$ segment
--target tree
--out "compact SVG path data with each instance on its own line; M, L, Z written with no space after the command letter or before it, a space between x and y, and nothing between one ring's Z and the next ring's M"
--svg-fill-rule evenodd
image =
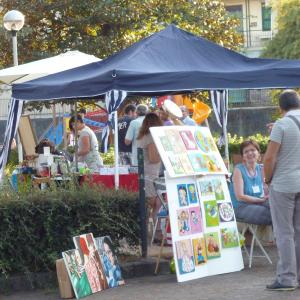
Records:
M274 38L269 42L265 50L262 55L264 57L275 58L298 59L300 58L300 19L299 17L300 13L300 9L299 0L286 0L275 3L278 14L278 31Z
M237 49L241 46L242 38L236 31L239 21L227 15L223 2L206 0L94 0L1 0L0 20L7 11L13 9L19 9L25 16L25 26L19 33L18 44L20 64L60 53L70 49L75 49L104 58L130 45L141 38L164 28L167 24L174 23L183 29L190 31L231 49ZM0 32L1 43L0 48L0 66L5 67L11 65L12 58L9 34L3 28Z
M242 44L243 38L236 30L239 24L239 20L227 14L222 1L200 0L84 0L1 0L0 19L9 10L18 8L25 16L25 26L18 34L19 63L24 63L51 56L70 50L77 50L94 55L100 58L105 58L148 35L163 29L169 24L173 23L186 30L233 50L238 50ZM0 68L10 66L12 62L11 40L8 33L2 28L0 32ZM36 102L26 107L28 108L41 110L44 105L49 107L50 103L42 103Z

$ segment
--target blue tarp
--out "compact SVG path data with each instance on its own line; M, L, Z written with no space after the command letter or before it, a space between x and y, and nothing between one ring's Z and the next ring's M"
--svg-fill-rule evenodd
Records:
M13 98L27 100L44 100L91 97L102 95L111 90L118 90L127 91L129 95L160 95L175 92L191 91L196 90L277 88L300 87L300 60L285 60L250 58L222 47L209 41L182 30L171 24L165 29L142 40L104 60L21 84L13 85Z

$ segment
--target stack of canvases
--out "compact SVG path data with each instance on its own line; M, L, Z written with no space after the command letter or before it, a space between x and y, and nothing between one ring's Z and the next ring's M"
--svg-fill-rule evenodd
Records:
M63 252L62 255L77 299L90 295L108 288L112 288L121 285L125 283L122 277L120 267L113 249L111 240L109 236L94 238L92 233L88 233L80 236L73 237L73 239L76 249Z

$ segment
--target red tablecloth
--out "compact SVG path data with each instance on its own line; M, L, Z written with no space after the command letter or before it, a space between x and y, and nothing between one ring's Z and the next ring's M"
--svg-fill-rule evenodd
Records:
M84 175L81 181L81 183L85 183L84 182L92 184L102 184L107 187L113 189L115 186L115 180L114 175L106 175L93 174L89 175ZM133 191L137 192L138 190L138 174L127 174L125 175L119 175L119 187L125 189L129 191Z

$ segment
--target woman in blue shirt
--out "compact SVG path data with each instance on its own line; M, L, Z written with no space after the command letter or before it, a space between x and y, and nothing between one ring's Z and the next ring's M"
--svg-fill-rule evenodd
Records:
M263 167L257 163L260 155L260 150L259 146L255 141L247 140L242 143L240 147L240 152L242 156L243 163L236 165L233 174L231 187L231 195L232 201L235 211L236 217L248 223L260 225L271 225L272 223L270 210L268 196L265 192L266 191L264 181Z

